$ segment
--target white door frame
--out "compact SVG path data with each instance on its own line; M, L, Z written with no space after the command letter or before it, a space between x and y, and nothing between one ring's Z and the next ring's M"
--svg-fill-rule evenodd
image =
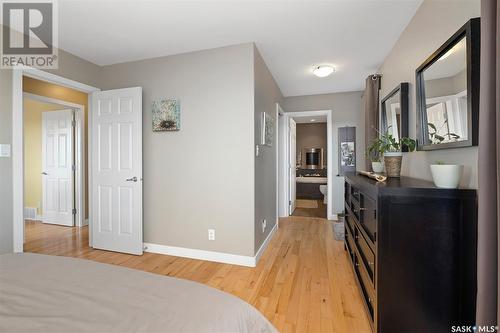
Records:
M278 181L277 194L277 199L278 217L288 217L288 199L286 194L288 190L288 178L285 176L288 175L288 168L286 168L282 165L287 163L287 148L288 124L288 117L278 104L278 121L277 119L278 129L277 135L278 149L277 166L278 172L277 177Z
M74 181L75 187L75 195L76 209L75 224L78 228L87 225L88 221L85 220L84 212L85 208L85 190L86 186L84 181L85 149L84 113L84 106L79 104L67 102L62 100L24 92L22 97L42 102L56 104L73 109L75 112L75 133L74 137L75 157L74 164L75 162L75 177Z
M88 112L90 115L91 99L90 95L94 91L99 91L100 89L50 73L34 68L18 66L12 70L12 160L13 172L12 176L13 182L13 242L14 252L23 252L24 234L24 156L23 119L23 76L31 77L36 79L66 87L87 93L90 97L88 102L89 108ZM89 132L89 142L91 137ZM89 173L89 180L91 176Z
M276 117L275 124L276 142L277 146L276 147L276 224L279 229L280 206L279 208L280 186L281 183L279 174L280 174L279 162L280 158L280 137L281 133L280 126L280 118L285 114L279 103L276 103Z
M332 110L316 110L314 111L292 112L285 112L282 121L288 124L290 118L313 116L327 116L327 178L328 186L327 219L336 221L337 217L333 210L332 198L333 190L333 131ZM278 163L281 170L283 186L282 185L279 191L279 200L278 205L281 201L280 207L285 208L280 210L280 216L289 216L289 212L288 207L290 199L290 186L288 177L289 154L289 127L287 124L286 129L286 133L282 133L281 140L279 140L280 147L279 151L287 153L281 155Z

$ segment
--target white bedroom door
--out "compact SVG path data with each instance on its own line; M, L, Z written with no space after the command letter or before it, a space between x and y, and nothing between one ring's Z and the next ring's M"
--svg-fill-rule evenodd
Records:
M143 221L142 150L142 87L130 88L96 92L92 93L92 110L91 187L92 199L91 213L92 233L92 246L96 248L139 255L143 253Z
M70 226L74 226L73 198L74 194L73 179L73 111L69 109L68 110L52 111L42 113L42 222L46 223Z
M289 130L289 136L290 134L289 143L290 141L289 150L289 164L290 184L289 189L290 187L289 209L289 213L291 216L296 208L296 122L290 117Z

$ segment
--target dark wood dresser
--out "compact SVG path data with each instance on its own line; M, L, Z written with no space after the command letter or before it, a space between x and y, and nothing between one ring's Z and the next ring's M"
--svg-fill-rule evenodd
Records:
M345 248L348 252L360 291L374 332L383 333L420 332L451 332L451 325L473 325L475 320L477 215L476 191L468 189L438 189L431 182L409 178L392 178L382 184L361 175L350 173L345 175Z

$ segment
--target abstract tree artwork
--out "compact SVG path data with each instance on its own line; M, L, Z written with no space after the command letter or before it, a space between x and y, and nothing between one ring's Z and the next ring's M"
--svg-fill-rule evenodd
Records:
M179 100L172 98L163 98L152 102L153 103L152 107L153 129L154 132L163 131L176 131L180 130L180 104Z

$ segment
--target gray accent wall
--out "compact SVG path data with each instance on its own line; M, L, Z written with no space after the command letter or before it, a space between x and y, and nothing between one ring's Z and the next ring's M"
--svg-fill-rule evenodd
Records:
M277 222L277 156L278 142L276 129L274 133L272 146L259 146L259 156L255 156L255 189L254 242L254 251L256 254L266 238ZM277 128L278 115L277 114L276 103L281 102L283 96L272 75L268 69L258 50L254 46L254 139L255 137L254 145L259 145L261 136L261 113L265 112L271 115ZM263 218L267 220L265 229L262 228L262 222Z
M0 190L0 254L13 252L13 225L12 221L13 217L12 180L12 158L0 157ZM1 69L0 72L0 144L12 144L12 87L12 70Z
M254 47L251 43L102 67L101 86L104 90L138 86L143 87L143 140L144 242L155 244L221 252L249 256L254 254L254 72ZM160 98L179 98L181 111L181 130L176 132L152 132L151 102ZM208 241L208 228L215 229L216 241Z
M440 1L424 0L417 12L404 31L397 42L384 61L378 72L382 74L380 97L382 98L401 82L410 82L409 97L409 131L411 137L416 138L416 110L415 87L415 69L422 63L464 24L471 18L480 16L480 0L456 1ZM461 186L472 188L477 188L478 184L477 175L478 151L477 147L439 150L435 151L405 153L401 174L413 177L431 180L430 165L438 160L448 163L464 164L464 174L462 178Z

